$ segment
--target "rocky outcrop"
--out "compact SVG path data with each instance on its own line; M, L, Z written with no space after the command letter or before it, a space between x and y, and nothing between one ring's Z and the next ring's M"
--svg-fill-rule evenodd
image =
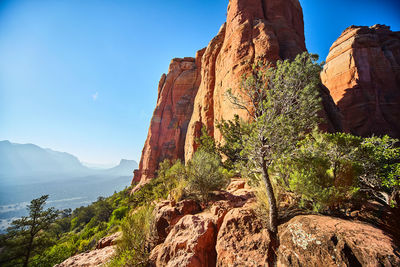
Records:
M55 267L93 267L100 266L103 264L107 263L114 254L115 250L114 246L109 246L107 247L86 252L73 256L67 259L63 262L54 266Z
M61 263L54 266L55 267L90 267L101 266L109 261L115 252L115 245L118 239L122 235L121 231L111 235L103 238L99 240L96 246L96 249L75 255L67 259Z
M167 238L160 248L156 249L157 256L150 256L156 259L156 266L198 266L211 267L215 266L216 253L215 246L216 234L217 234L215 225L211 217L206 215L186 215L174 226Z
M246 185L243 180L235 179L228 187L229 191L216 192L213 199L208 208L202 211L195 211L178 219L162 242L151 251L150 259L153 266L266 266L271 263L270 240L269 234L260 218L256 208L253 190ZM400 257L398 244L388 233L369 224L354 220L350 217L346 220L327 216L315 215L300 215L289 218L279 226L279 247L277 251L277 266L400 266ZM157 218L156 223L161 217L172 218L165 210L172 210L179 207L192 205L169 202L164 202L155 209L156 214L165 214Z
M96 245L96 249L101 249L106 247L115 245L118 239L122 236L122 232L117 232L109 236L104 237L98 241Z
M217 266L258 266L263 267L267 261L268 252L270 240L268 232L265 228L252 209L234 208L227 213L224 219L217 237L216 247L217 255Z
M202 51L198 51L196 58L176 58L171 61L167 75L163 74L159 83L157 104L152 117L147 138L144 145L138 171L135 171L133 182L145 182L150 179L153 178L160 162L167 158L170 159L182 159L184 155L184 147L187 129L193 109L193 102L200 83L200 68Z
M242 110L235 109L225 97L227 89L237 90L243 75L250 71L252 63L259 60L265 60L273 62L279 59L293 58L298 54L305 51L304 30L302 9L298 0L283 1L279 0L231 0L228 7L226 23L222 25L217 35L211 41L207 47L197 52L196 59L188 58L172 60L167 76L163 75L160 81L157 105L152 118L148 135L142 153L139 170L135 171L133 182L139 182L144 183L154 177L158 165L164 158L186 160L190 159L197 148L196 139L200 136L202 126L206 127L209 135L214 137L217 142L221 141L221 136L215 126L222 119L228 120L233 118L234 114L238 114L244 119L248 115ZM321 115L328 119L322 128L333 131L340 129L337 116L338 112L329 94L322 90L325 110Z
M163 201L157 204L154 214L154 222L156 234L156 238L155 243L157 245L163 242L171 230L174 225L184 216L190 214L194 214L200 212L201 208L197 202L193 200L185 200L176 204L172 201Z
M224 191L215 193L212 205L207 209L202 211L195 206L192 200L186 200L176 203L172 201L164 201L157 205L154 211L155 215L154 226L157 240L163 241L153 249L150 256L153 266L215 266L217 259L216 245L217 239L217 234L221 228L225 217L229 210L236 208L243 207L254 202L254 196L251 189L245 188L243 180L235 180L231 183L229 192ZM166 226L168 221L171 222L168 227L164 227L161 231L159 225ZM183 212L188 215L182 216Z
M400 138L400 32L392 32L389 27L382 25L375 25L371 27L359 26L352 26L346 29L339 38L332 46L326 61L327 62L321 75L322 82L329 90L335 102L343 115L343 126L345 131L362 136L379 135L388 134L395 138Z
M209 44L204 54L201 69L202 80L194 104L194 111L189 126L185 146L185 160L190 159L196 149L195 138L199 136L202 125L206 127L209 135L214 137L217 141L221 141L221 137L215 126L218 121L232 119L235 113L246 119L247 115L243 110L235 109L225 97L226 90L230 88L235 92L239 85L243 75L251 70L252 63L258 60L274 61L281 59L293 58L298 54L306 50L304 38L304 31L302 10L300 4L297 0L286 1L274 0L233 0L229 2L226 22L221 28L218 34Z
M367 224L339 219L325 216L308 215L306 216L297 216L284 225L280 226L280 244L278 256L278 266L385 266L400 266L400 261L399 248L390 237L381 230Z

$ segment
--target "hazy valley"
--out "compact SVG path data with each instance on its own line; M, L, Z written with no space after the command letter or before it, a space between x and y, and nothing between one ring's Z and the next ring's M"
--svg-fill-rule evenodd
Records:
M121 160L119 165L108 169L90 168L85 166L74 156L64 152L60 152L42 148L32 144L17 144L6 141L0 141L0 231L4 231L12 220L27 214L26 207L32 199L37 198L43 195L49 195L48 206L52 206L58 209L74 209L81 206L86 206L94 201L100 196L106 197L127 187L132 179L133 170L138 167L137 163L132 160Z

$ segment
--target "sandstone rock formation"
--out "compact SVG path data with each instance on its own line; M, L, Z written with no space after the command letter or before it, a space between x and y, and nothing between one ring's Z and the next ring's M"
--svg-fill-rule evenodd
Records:
M252 209L235 208L231 210L226 214L217 237L216 247L217 255L217 266L264 266L268 259L267 259L270 240L268 232L265 228Z
M143 182L154 177L158 164L166 158L172 159L183 158L184 152L184 146L187 129L193 108L193 102L199 86L200 80L200 68L202 52L198 51L196 58L173 59L170 64L168 74L162 76L159 83L157 104L151 122L147 138L143 149L139 167L139 171L135 171L134 182Z
M231 0L228 7L227 20L206 48L197 52L196 58L174 59L171 63L168 74L161 76L157 105L152 118L148 135L142 153L139 170L135 171L133 182L139 182L144 183L154 177L158 165L164 158L186 160L190 159L197 148L195 140L200 136L202 126L206 127L209 135L214 137L217 141L221 141L221 137L215 126L218 121L232 119L235 113L246 119L245 111L235 109L225 97L226 90L230 88L234 91L239 85L243 74L248 73L253 62L261 60L275 61L279 59L293 58L298 54L305 51L304 31L302 10L298 0L283 1L279 0ZM340 130L340 119L335 105L326 89L322 89L322 94L325 111L321 115L328 119L323 128L331 131Z
M215 249L216 231L215 225L209 216L197 215L186 215L174 226L164 243L160 246L162 247L156 249L157 253L157 257L153 256L156 260L156 266L199 266L210 267L215 266L216 253Z
M229 191L218 192L208 208L202 211L195 211L178 219L162 243L152 249L150 259L153 266L267 266L271 263L269 258L270 240L269 234L255 209L255 197L251 188L244 184L243 180L234 180L229 187ZM399 244L388 233L373 226L350 218L346 220L327 216L315 215L299 215L289 218L279 226L279 235L280 243L277 253L277 266L400 266ZM188 204L166 202L157 206L155 212L163 215L158 217L158 221L163 216L171 218L170 214L159 211L171 210Z
M155 209L154 220L156 234L157 238L155 242L157 245L163 242L172 228L179 220L181 218L186 215L191 214L199 213L201 209L199 204L193 200L184 200L175 205L170 201L163 201L157 204Z
M334 100L343 115L343 126L345 131L362 136L379 135L388 134L395 138L400 138L400 32L392 32L389 27L382 25L376 25L371 27L357 26L352 26L346 29L339 38L332 46L326 60L326 64L321 76L323 84L328 88Z
M185 160L190 159L196 148L194 139L200 135L200 130L203 125L207 127L208 134L214 137L217 141L221 141L221 137L214 125L219 121L232 119L235 113L245 118L247 115L244 111L235 109L225 97L226 90L230 88L234 91L238 88L243 74L250 72L252 63L258 60L274 61L281 59L293 58L298 54L306 50L304 36L303 16L300 4L297 0L286 1L268 0L233 0L229 2L226 22L221 28L218 34L209 44L204 54L201 69L201 76L202 80L194 104L194 111L189 126L185 146Z

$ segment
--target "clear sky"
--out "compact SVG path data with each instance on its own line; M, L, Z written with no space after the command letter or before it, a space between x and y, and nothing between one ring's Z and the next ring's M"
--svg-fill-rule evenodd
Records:
M207 45L225 20L227 0L156 0L150 1L116 0L0 0L0 141L5 139L18 143L31 143L76 155L82 161L94 163L115 164L122 158L139 160L148 129L151 116L156 103L158 81L162 73L167 72L170 60L175 57L194 56L196 51ZM400 1L380 0L349 1L301 0L303 7L307 48L310 52L318 53L324 60L331 45L345 28L353 24L360 25L386 24L392 26L392 30L400 31Z

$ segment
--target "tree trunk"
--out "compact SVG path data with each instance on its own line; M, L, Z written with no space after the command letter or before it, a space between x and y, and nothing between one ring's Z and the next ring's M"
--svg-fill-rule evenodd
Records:
M24 261L23 266L23 267L27 267L29 262L30 255L32 250L33 241L34 237L33 230L31 229L29 242L28 245ZM35 220L34 221L35 223Z
M278 230L277 231L278 223L278 213L276 201L272 185L269 177L268 170L266 162L264 158L262 158L262 173L264 182L266 187L266 191L269 204L269 225L270 229L269 229L272 233L277 234Z
M32 246L31 244L33 243L30 241L29 244L27 251L27 254L25 256L23 267L27 267L29 262L30 255Z
M279 247L278 230L278 213L276 201L272 185L269 177L267 165L263 156L261 160L262 166L262 173L264 182L266 187L266 191L269 204L269 229L270 241L267 254L268 253L267 257L268 261L268 266L273 267L277 266L277 251Z

